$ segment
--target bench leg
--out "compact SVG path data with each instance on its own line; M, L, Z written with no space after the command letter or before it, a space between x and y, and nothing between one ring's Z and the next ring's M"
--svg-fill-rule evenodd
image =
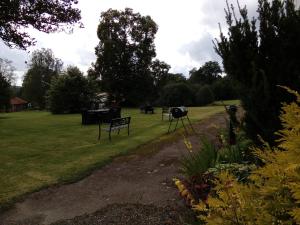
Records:
M120 129L118 129L118 136L120 132Z
M111 142L111 128L109 131L109 139Z
M98 140L100 140L101 134L101 123L99 121L99 126L98 130L99 128L98 133Z

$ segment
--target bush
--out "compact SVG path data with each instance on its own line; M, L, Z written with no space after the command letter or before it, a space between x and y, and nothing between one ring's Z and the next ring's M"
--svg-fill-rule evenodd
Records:
M193 105L194 101L194 93L191 87L187 84L182 82L183 83L172 83L167 85L163 88L159 103L162 105L171 106L189 106Z
M265 165L253 171L249 178L251 181L246 184L239 183L229 172L222 172L217 179L215 190L216 195L208 199L205 204L202 202L194 206L195 210L201 214L200 218L204 220L207 224L220 224L224 225L239 224L300 224L300 209L299 205L300 199L300 160L299 156L300 152L300 95L295 92L293 92L297 97L297 102L289 104L285 104L282 109L282 114L280 117L282 123L283 129L279 131L279 148L271 148L267 143L261 149L255 149L255 154L263 161Z
M199 106L203 106L212 103L214 100L214 95L209 85L204 85L197 91L196 96L196 104Z
M214 94L215 100L227 100L236 99L238 98L237 89L238 91L237 84L236 84L227 77L220 79L213 83L212 88L212 90Z
M84 108L89 106L92 93L88 80L86 79L77 67L69 67L65 73L56 78L52 80L50 88L48 92L48 101L49 107L51 112L55 114L64 113L78 113Z

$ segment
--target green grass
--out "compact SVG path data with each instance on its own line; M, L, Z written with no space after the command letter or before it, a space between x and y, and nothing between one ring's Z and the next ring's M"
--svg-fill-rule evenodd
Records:
M126 130L122 130L119 135L113 133L111 142L108 141L108 132L102 132L101 141L97 141L98 131L97 125L81 126L81 115L77 114L67 115L53 115L48 112L38 112L34 111L13 113L0 113L0 120L0 208L5 206L27 193L29 193L47 186L76 180L82 177L92 170L102 166L116 156L139 150L137 147L159 138L164 138L169 136L162 136L166 133L169 124L167 120L161 122L161 116L160 109L155 110L156 114L150 115L141 114L138 109L122 109L122 116L132 116L130 136L128 138ZM209 106L203 107L189 108L189 116L192 121L197 121L206 118L215 113L224 111L223 106Z

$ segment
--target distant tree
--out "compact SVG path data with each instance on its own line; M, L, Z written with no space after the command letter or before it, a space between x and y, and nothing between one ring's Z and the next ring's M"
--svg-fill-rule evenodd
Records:
M282 102L288 102L292 99L280 88L276 85L284 85L296 90L300 90L300 10L296 9L292 0L287 0L283 1L279 0L258 0L258 21L254 18L250 21L247 15L247 9L239 7L239 12L242 18L237 18L233 8L228 5L226 16L227 23L229 27L227 36L221 33L220 40L217 41L216 46L217 53L222 57L224 67L226 74L240 85L240 95L243 107L246 111L245 118L247 133L256 140L257 134L270 143L274 144L276 131L281 128L279 117L280 109Z
M73 66L69 66L63 74L58 77L54 78L49 89L48 94L47 101L48 99L49 108L51 112L56 114L61 113L78 113L84 108L88 107L91 101L92 96L94 91L89 85L88 78L84 77L82 72L78 68Z
M169 77L169 69L172 67L166 63L157 59L152 62L150 67L152 79L153 79L153 94L154 98L158 98L159 94L164 86L168 83Z
M9 107L9 102L11 95L11 85L14 81L15 80L14 67L12 66L12 62L6 59L1 59L0 57L0 109L5 109L6 111Z
M61 60L56 58L53 54L52 50L42 48L44 49L34 51L31 56L29 64L28 63L29 68L24 77L22 88L22 93L24 98L31 102L33 106L38 107L41 109L45 108L46 99L45 99L47 91L50 87L51 80L55 77L61 72L63 64Z
M221 78L221 75L222 71L217 61L210 61L208 62L207 62L197 70L196 68L192 69L190 72L190 76L189 81L194 84L196 83L204 85L207 84L211 84L220 78Z
M200 87L197 92L195 97L196 105L199 106L203 106L211 103L215 100L213 92L210 85L205 85L201 87Z
M102 13L97 33L100 41L95 50L97 58L95 65L95 71L101 78L103 86L103 90L108 92L117 98L117 100L124 99L130 104L136 105L147 100L151 97L151 90L153 87L153 80L150 71L150 67L152 60L156 55L154 41L155 35L158 29L156 23L152 20L150 16L142 16L138 13L134 13L131 9L127 8L123 11L114 10L110 9Z
M35 43L34 39L26 32L24 28L32 27L37 30L48 33L62 30L66 30L62 27L63 23L68 25L67 30L70 30L70 26L78 22L81 18L79 9L72 8L74 4L77 4L77 0L49 0L45 1L11 0L4 0L0 2L0 37L7 45L11 47L15 46L22 49L25 49Z
M194 104L194 92L190 86L186 83L171 83L165 86L164 85L160 99L160 103L161 105L170 106L190 106Z
M227 76L226 76L219 79L212 84L211 87L214 94L215 100L227 100L238 99L238 88L239 86Z

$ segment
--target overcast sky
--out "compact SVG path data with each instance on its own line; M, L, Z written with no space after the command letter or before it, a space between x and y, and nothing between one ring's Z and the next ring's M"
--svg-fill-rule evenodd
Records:
M81 9L82 22L86 28L75 28L72 34L61 33L47 34L36 31L29 31L35 37L37 42L36 46L30 48L26 51L7 48L0 39L0 58L5 58L12 61L18 76L17 84L21 86L23 73L27 71L25 61L28 61L30 54L33 50L43 48L49 48L53 50L55 57L59 58L64 62L64 66L72 65L76 65L85 73L91 64L95 59L94 49L98 42L96 32L100 17L101 12L105 11L110 8L122 10L127 7L131 8L142 15L150 15L157 24L159 28L155 40L157 58L171 65L171 72L178 73L182 73L187 76L189 71L194 67L202 66L206 61L213 60L222 61L214 51L213 47L212 40L219 37L219 31L218 22L226 31L225 16L224 9L226 5L225 0L155 0L148 1L143 0L79 0L77 7ZM240 0L240 6L246 5L251 16L255 15L257 2L256 0ZM234 0L228 2L237 3Z

